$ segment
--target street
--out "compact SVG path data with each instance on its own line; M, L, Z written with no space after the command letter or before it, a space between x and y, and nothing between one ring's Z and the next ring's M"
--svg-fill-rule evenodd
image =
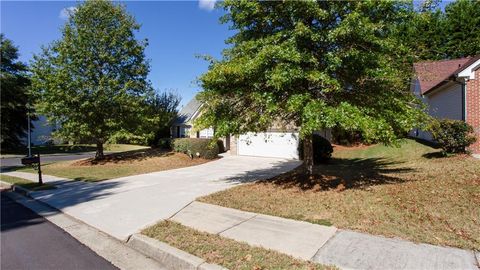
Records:
M44 163L49 163L59 161L66 161L79 159L90 158L95 156L95 153L73 153L71 154L65 154L49 155L41 156L41 162ZM0 159L0 163L1 169L6 169L10 167L24 166L21 163L21 158L19 157L7 157L9 158L4 158ZM107 151L106 154L108 153Z
M64 231L28 209L10 199L2 192L1 197L1 270L13 269L17 270L22 269L111 269L117 269L117 268L69 235Z

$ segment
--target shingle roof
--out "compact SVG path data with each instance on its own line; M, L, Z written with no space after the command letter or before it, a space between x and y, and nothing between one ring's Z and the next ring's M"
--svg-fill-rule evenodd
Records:
M180 124L185 124L191 120L192 116L194 116L195 112L197 112L201 105L200 101L198 101L195 96L194 98L187 103L180 111L174 123L175 124L179 125Z
M480 58L480 54L474 57L470 57L448 60L414 63L414 69L420 85L421 94L425 94L434 89L438 86L450 79L452 76L456 75L463 70Z

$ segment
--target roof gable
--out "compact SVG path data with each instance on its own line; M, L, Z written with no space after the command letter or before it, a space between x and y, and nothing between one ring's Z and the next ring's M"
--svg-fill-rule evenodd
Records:
M174 120L174 124L185 124L190 121L195 114L197 112L201 105L200 101L195 97L187 103L180 111L175 121Z

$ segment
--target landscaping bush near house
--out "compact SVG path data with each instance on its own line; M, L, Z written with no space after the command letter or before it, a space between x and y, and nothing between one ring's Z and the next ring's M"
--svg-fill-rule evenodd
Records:
M434 140L438 142L444 154L461 153L465 153L467 147L476 141L476 139L473 133L473 127L463 121L455 120L444 119L436 121L431 125L430 130L432 134Z
M172 139L170 138L161 138L157 140L158 141L154 144L154 148L155 147L162 149L171 149L172 145Z
M364 143L364 139L363 139L361 131L356 130L358 131L347 130L343 128L339 127L335 127L331 129L332 137L332 142L336 143L336 144L349 146Z
M193 155L193 157L196 157L198 152L200 157L207 159L213 159L217 157L219 153L219 143L212 143L212 139L194 138L180 138L172 140L172 151L178 152L185 153L189 155Z
M319 164L327 162L331 157L333 152L333 148L330 142L325 138L317 134L313 134L313 156L314 164ZM299 147L299 154L300 158L303 158L303 142L300 142Z

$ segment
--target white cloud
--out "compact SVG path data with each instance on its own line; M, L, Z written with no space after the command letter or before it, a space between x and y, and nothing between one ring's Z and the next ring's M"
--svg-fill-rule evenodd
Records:
M59 18L65 20L67 20L77 9L76 7L72 6L64 8L60 11Z
M199 8L204 10L211 11L214 9L215 5L215 4L217 0L199 0L198 7L199 5Z

